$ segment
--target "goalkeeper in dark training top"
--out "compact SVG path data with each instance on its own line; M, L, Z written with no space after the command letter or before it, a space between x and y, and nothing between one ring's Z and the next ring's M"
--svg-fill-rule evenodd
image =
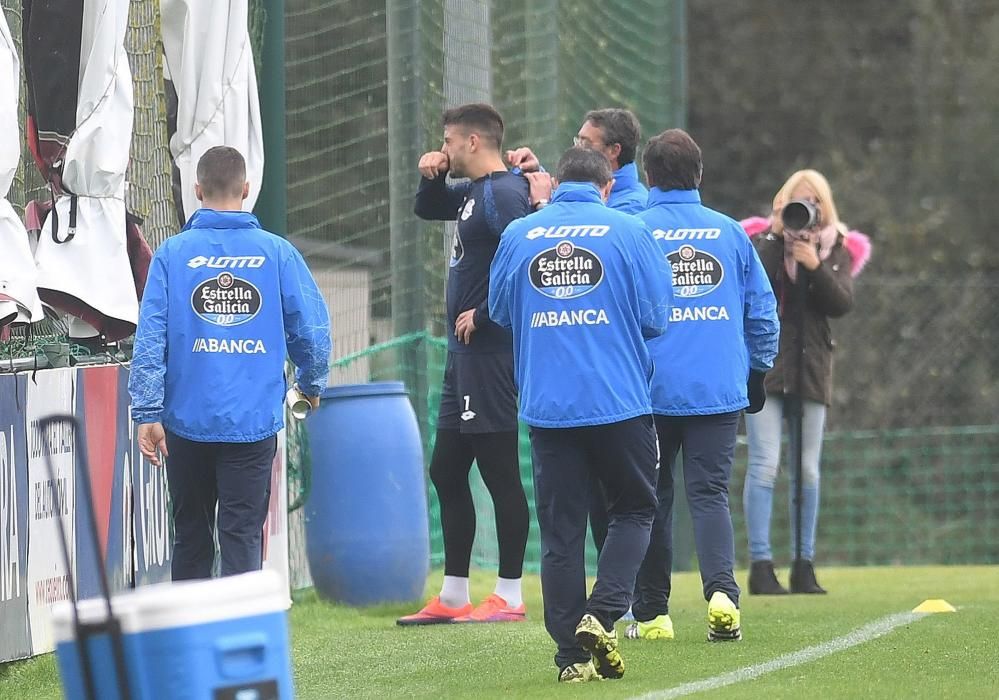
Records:
M521 591L521 576L529 525L528 506L519 475L517 397L513 373L512 339L509 331L490 321L488 307L489 268L506 225L530 212L528 181L524 177L507 171L501 155L503 120L496 110L486 104L470 104L452 108L444 113L444 143L440 151L424 153L418 165L421 176L414 211L423 219L457 221L450 258L446 298L449 342L434 451L429 472L440 502L445 558L444 582L441 591L420 612L398 619L399 625L518 621L526 618ZM474 459L494 503L499 554L499 573L495 592L473 609L469 593L469 567L475 529L475 513L468 477Z

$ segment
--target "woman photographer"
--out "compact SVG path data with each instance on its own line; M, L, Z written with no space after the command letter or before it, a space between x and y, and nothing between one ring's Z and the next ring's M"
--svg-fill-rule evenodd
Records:
M770 539L770 526L774 486L778 473L783 419L787 419L789 436L788 467L791 477L790 501L792 564L789 589L794 593L826 593L816 580L813 565L819 498L819 469L826 410L831 401L833 343L828 319L845 315L852 307L851 255L845 244L845 227L840 222L827 179L816 170L800 170L791 175L775 196L770 227L752 238L777 298L781 324L779 352L774 366L764 379L768 397L761 412L746 416L749 456L743 497L751 563L749 590L751 594L787 594L775 576ZM795 464L798 449L801 453L800 507L795 504L796 486ZM798 510L800 510L800 550L796 539ZM797 436L799 409L802 436Z

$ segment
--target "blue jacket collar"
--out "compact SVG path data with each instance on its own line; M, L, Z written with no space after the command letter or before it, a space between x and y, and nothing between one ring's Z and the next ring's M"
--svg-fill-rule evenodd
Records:
M240 211L221 211L204 208L200 208L193 213L182 230L197 229L234 229L261 228L258 219L252 213Z
M611 192L616 192L620 190L629 189L640 183L639 180L637 166L633 161L614 171L613 175L615 182Z
M649 190L649 195L648 204L650 207L658 204L667 204L690 203L699 204L701 201L699 191L695 189L691 190L662 190L657 187L654 187Z
M552 202L588 202L603 203L603 200L597 187L593 183L571 182L564 182L559 184L552 198Z

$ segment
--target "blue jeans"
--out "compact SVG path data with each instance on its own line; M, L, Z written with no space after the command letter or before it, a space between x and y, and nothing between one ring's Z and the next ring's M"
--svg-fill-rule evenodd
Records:
M758 414L746 414L748 446L748 467L743 496L751 562L772 560L770 529L774 485L779 471L782 420L787 417L789 425L788 458L787 462L791 477L789 500L791 531L791 557L796 553L796 511L794 503L796 484L793 462L798 440L791 415L785 415L786 400L780 395L768 396L764 407ZM803 403L802 438L802 488L801 559L814 560L815 540L819 503L820 461L826 413L826 405L806 399Z

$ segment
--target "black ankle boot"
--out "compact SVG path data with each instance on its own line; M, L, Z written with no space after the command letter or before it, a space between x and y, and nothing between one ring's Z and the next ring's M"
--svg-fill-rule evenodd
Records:
M751 567L749 581L749 593L756 595L784 595L788 594L788 590L781 586L777 579L772 561L767 560L765 561L757 561L751 563Z
M802 559L793 561L790 576L790 589L791 593L815 594L825 594L828 592L820 586L816 579L812 561Z

